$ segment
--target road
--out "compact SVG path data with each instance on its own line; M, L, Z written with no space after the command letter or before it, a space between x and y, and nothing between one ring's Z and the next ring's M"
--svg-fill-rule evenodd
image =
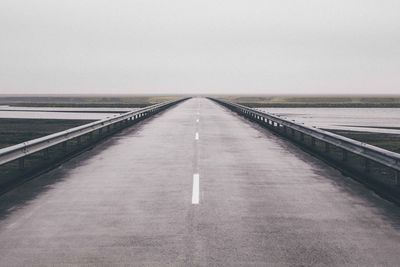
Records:
M0 197L0 266L52 266L56 265L113 266L303 266L315 265L344 266L397 266L400 261L400 208L382 199L369 190L280 138L206 99L193 98L149 119L123 131L54 170L35 179Z

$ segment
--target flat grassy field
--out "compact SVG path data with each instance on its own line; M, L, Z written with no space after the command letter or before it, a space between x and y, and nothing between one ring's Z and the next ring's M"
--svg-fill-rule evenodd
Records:
M0 119L0 149L2 148L20 143L51 134L62 131L85 124L91 122L90 120L62 120L40 119Z
M394 134L377 133L365 132L361 132L342 130L328 130L331 132L350 138L358 141L376 146L385 149L398 153L400 153L400 135Z
M279 95L270 96L266 95L267 96L216 96L218 97L250 107L357 107L361 108L376 107L385 108L396 107L400 107L400 95L377 95L355 96L334 95L326 96L321 95L297 96L293 95L287 96L283 95L279 96Z

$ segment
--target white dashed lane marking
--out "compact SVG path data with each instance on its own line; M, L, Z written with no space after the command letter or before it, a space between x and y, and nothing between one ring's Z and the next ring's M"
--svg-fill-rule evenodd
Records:
M192 204L199 204L199 174L197 173L196 172L193 176L193 182L192 199Z

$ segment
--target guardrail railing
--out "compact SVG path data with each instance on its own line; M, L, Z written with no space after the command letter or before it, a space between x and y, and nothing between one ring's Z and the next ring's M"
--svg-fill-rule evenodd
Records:
M347 171L351 174L357 175L358 180L364 180L366 183L375 185L375 182L387 189L393 193L400 199L399 193L400 177L400 154L396 153L364 143L326 131L297 123L272 114L252 109L242 105L219 99L209 98L212 100L253 121L269 129L278 134L287 138L330 161L342 169Z
M101 139L114 133L122 129L170 107L187 99L187 98L177 100L169 101L153 105L142 109L129 112L109 118L104 119L39 138L1 149L0 150L0 166L1 170L0 179L0 192L5 190L1 190L14 179L34 173L39 169L43 169L43 163L50 165L69 155L73 154L86 147L92 145ZM26 164L29 157L29 164Z

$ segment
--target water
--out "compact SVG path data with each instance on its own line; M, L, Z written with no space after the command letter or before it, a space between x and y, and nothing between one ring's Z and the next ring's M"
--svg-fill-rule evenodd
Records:
M387 129L383 127L396 127L400 128L400 108L260 108L259 110L269 112L300 123L303 123L308 126L314 126L318 128L338 130L345 130L381 133L389 133L400 134L400 129Z
M120 108L59 108L37 107L34 108L30 107L14 107L0 106L0 118L7 118L30 119L60 119L83 120L98 120L113 117L123 113L138 109Z

